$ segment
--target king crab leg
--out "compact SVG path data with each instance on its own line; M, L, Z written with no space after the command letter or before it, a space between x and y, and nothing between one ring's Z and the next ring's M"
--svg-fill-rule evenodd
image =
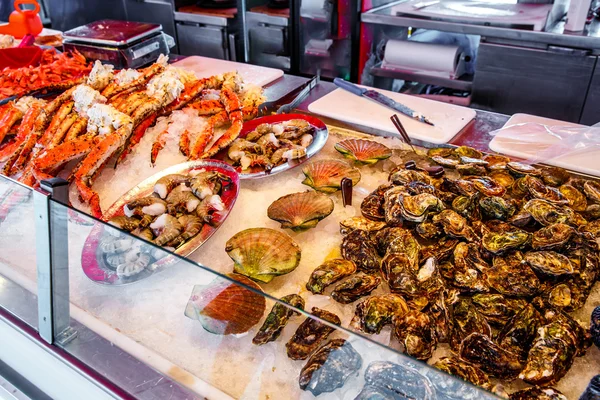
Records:
M144 85L154 76L161 73L165 70L165 66L161 64L156 63L144 69L141 76L129 83L124 85L120 85L115 82L111 83L103 90L101 94L109 99L127 90L140 87Z
M28 135L33 128L35 120L39 115L41 111L41 106L37 104L33 104L27 111L23 117L21 124L17 130L17 134L15 140L0 151L0 162L7 161L25 141Z
M74 140L76 138L82 133L86 130L87 125L88 121L87 118L83 117L78 117L76 121L72 124L66 135L65 140L68 141Z
M0 121L0 142L2 142L7 134L11 129L18 121L22 119L23 113L17 108L11 104L9 108L5 113Z
M156 122L157 116L156 114L152 114L141 122L134 130L129 140L129 143L125 147L123 151L121 151L115 164L115 168L120 162L122 162L135 146L139 143L149 127L153 125Z
M233 90L226 88L222 89L220 94L221 100L224 105L231 123L231 127L206 151L199 158L209 158L233 142L239 135L241 131L243 123L243 115L241 109L241 102L237 95Z

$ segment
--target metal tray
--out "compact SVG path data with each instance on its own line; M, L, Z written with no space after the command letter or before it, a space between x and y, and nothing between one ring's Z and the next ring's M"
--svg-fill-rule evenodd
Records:
M215 226L205 224L199 234L174 251L174 253L182 257L186 257L198 249L212 236L228 216L236 201L239 191L239 176L233 167L220 161L210 160L200 160L187 162L170 167L146 179L117 200L104 214L104 219L107 220L116 216L123 215L123 206L133 199L150 195L157 180L166 175L179 173L186 174L193 170L205 169L218 171L226 175L231 179L231 183L223 188L221 198L227 208L215 220ZM96 223L86 240L83 247L81 259L82 268L86 276L96 283L106 285L126 285L144 279L176 263L178 258L171 255L159 259L139 273L129 277L119 277L114 269L109 267L103 253L100 249L99 243L104 235L110 235L105 229L118 229L102 223ZM137 238L138 242L142 243L142 249L151 253L159 251L156 245L150 244L141 238Z
M303 119L316 128L312 143L307 148L307 155L297 160L291 160L268 171L260 167L249 168L249 172L243 172L239 166L235 168L239 175L241 180L258 179L268 177L288 170L297 167L319 152L324 146L327 141L329 135L327 126L324 122L317 118L309 115L299 114L278 114L257 118L249 121L244 124L239 137L243 138L249 133L256 129L257 126L264 123L275 123L287 121L293 119ZM214 157L232 165L232 161L227 157L227 149L224 149Z

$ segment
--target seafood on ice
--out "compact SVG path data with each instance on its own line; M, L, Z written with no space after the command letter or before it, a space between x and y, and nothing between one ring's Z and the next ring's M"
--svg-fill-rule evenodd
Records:
M92 215L102 218L99 195L93 188L93 184L105 165L112 159L117 164L123 160L141 140L148 128L154 125L159 117L169 118L172 112L188 107L201 115L212 115L208 122L215 128L230 125L225 133L214 142L201 147L195 137L185 136L189 140L185 151L203 158L213 155L236 139L241 129L244 117L251 118L256 114L256 105L263 100L260 90L244 90L238 73L230 73L199 79L191 72L167 64L168 58L162 55L155 63L145 69L113 71L113 67L96 61L88 76L49 102L25 96L0 108L0 141L4 141L0 149L0 161L3 173L33 187L41 180L55 176L67 167L70 174L68 179L76 188L81 200L89 205ZM153 161L164 144L164 135L160 134L152 150Z

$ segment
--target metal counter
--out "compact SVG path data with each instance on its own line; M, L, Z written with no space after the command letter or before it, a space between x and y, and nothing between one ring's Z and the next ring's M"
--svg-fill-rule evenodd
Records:
M564 21L561 20L568 5L568 0L556 0L549 17L549 21L545 31L531 31L455 22L417 18L395 15L394 6L401 3L402 1L392 3L369 11L361 15L361 21L364 23L428 29L467 34L477 35L521 42L529 42L547 45L552 45L594 50L594 54L600 54L600 21L595 20L585 28L584 32L569 32L564 30Z

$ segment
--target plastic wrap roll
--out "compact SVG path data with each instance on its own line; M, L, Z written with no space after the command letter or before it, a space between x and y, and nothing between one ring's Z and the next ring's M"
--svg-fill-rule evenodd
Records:
M445 73L451 75L455 74L462 52L461 46L445 45L408 41L389 40L386 45L384 56L384 60L387 68L394 67L417 71L433 71Z

